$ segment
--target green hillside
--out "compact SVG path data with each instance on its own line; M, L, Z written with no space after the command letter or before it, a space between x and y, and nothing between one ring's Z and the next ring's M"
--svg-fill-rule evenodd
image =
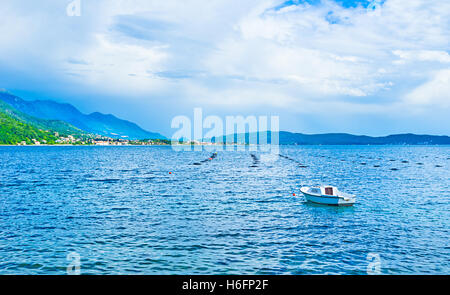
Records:
M166 139L164 136L158 133L146 131L134 123L126 120L120 119L110 114L107 115L97 112L92 113L88 115L82 113L72 105L48 100L37 100L33 101L25 100L6 92L0 92L0 101L3 101L16 110L34 117L49 120L61 120L78 128L86 133L96 134L108 137L122 139L124 138L133 140L140 139Z
M35 144L35 140L40 143L55 144L58 139L54 132L58 132L58 136L65 136L72 135L78 138L88 136L79 129L66 122L55 120L46 120L34 117L23 113L17 110L8 104L0 100L0 144L8 144L13 145L25 142L27 144Z
M38 129L46 130L50 130L54 132L57 132L61 135L80 135L84 133L83 131L66 122L58 120L46 120L34 117L21 112L17 110L8 104L1 100L0 101L0 112L5 114L18 121L22 123L31 125Z
M16 144L20 143L24 141L28 144L34 144L33 139L42 143L45 141L49 144L54 144L57 139L50 131L44 131L32 126L32 125L24 123L12 117L8 114L0 110L0 144Z

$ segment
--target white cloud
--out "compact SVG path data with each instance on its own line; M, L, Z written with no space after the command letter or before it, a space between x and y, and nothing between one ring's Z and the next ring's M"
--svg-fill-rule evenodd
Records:
M115 92L124 90L125 92L132 93L147 91L151 91L160 86L160 81L152 76L148 69L158 70L162 70L162 64L168 56L165 50L165 46L145 46L126 43L114 42L110 41L105 35L97 35L95 45L77 55L84 62L67 62L65 66L66 74L72 75L81 83L87 83L93 85L108 85L110 91Z
M448 90L442 82L450 61L448 40L450 40L450 2L446 0L429 1L423 0L388 0L373 13L361 7L344 8L332 1L327 0L318 5L298 4L279 8L283 1L170 1L119 0L111 1L82 1L82 16L78 18L65 16L65 3L47 0L31 4L27 1L11 1L2 2L0 34L0 62L12 68L27 69L32 61L34 68L46 68L70 82L95 88L100 92L146 93L150 97L176 94L180 101L215 105L232 104L237 106L250 104L281 107L289 111L299 104L316 109L317 105L341 105L344 110L360 112L366 104L378 102L379 106L402 103L407 107L420 102L438 106L446 103L444 91ZM433 94L426 96L431 89Z
M413 62L420 61L435 62L446 63L450 63L450 56L447 52L443 51L431 50L422 50L412 51L394 50L392 53L401 59L393 62L401 65L407 61Z
M419 86L412 91L406 95L406 103L412 103L419 106L429 106L450 107L450 67L449 69L441 70L436 73L430 80Z

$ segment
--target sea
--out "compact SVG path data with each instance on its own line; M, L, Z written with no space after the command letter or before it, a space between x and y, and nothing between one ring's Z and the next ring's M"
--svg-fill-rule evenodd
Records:
M279 146L279 153L251 149L223 151L178 151L169 146L30 146L26 147L0 147L0 274L151 274L362 274L450 274L450 146ZM357 203L351 207L333 207L307 203L300 192L300 187L317 184L335 185L342 191L357 195Z

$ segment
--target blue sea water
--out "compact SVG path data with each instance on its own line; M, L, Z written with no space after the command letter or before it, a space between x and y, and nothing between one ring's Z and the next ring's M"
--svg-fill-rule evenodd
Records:
M75 252L81 256L81 274L365 274L379 271L383 274L450 274L450 147L434 146L282 146L280 152L291 159L276 157L260 152L253 152L259 160L252 159L249 151L221 151L214 160L192 165L210 157L211 152L177 152L168 147L54 147L0 147L0 274L66 274L68 253ZM356 194L358 203L354 207L338 208L306 203L299 191L300 186L318 183L333 184L346 192Z

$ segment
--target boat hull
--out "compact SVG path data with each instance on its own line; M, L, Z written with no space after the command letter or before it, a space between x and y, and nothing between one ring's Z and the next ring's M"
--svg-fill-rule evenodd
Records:
M302 192L305 198L308 202L325 205L334 206L351 206L355 203L355 199L353 198L349 198L345 199L341 197L335 196L331 196L317 195L309 194L302 190Z

